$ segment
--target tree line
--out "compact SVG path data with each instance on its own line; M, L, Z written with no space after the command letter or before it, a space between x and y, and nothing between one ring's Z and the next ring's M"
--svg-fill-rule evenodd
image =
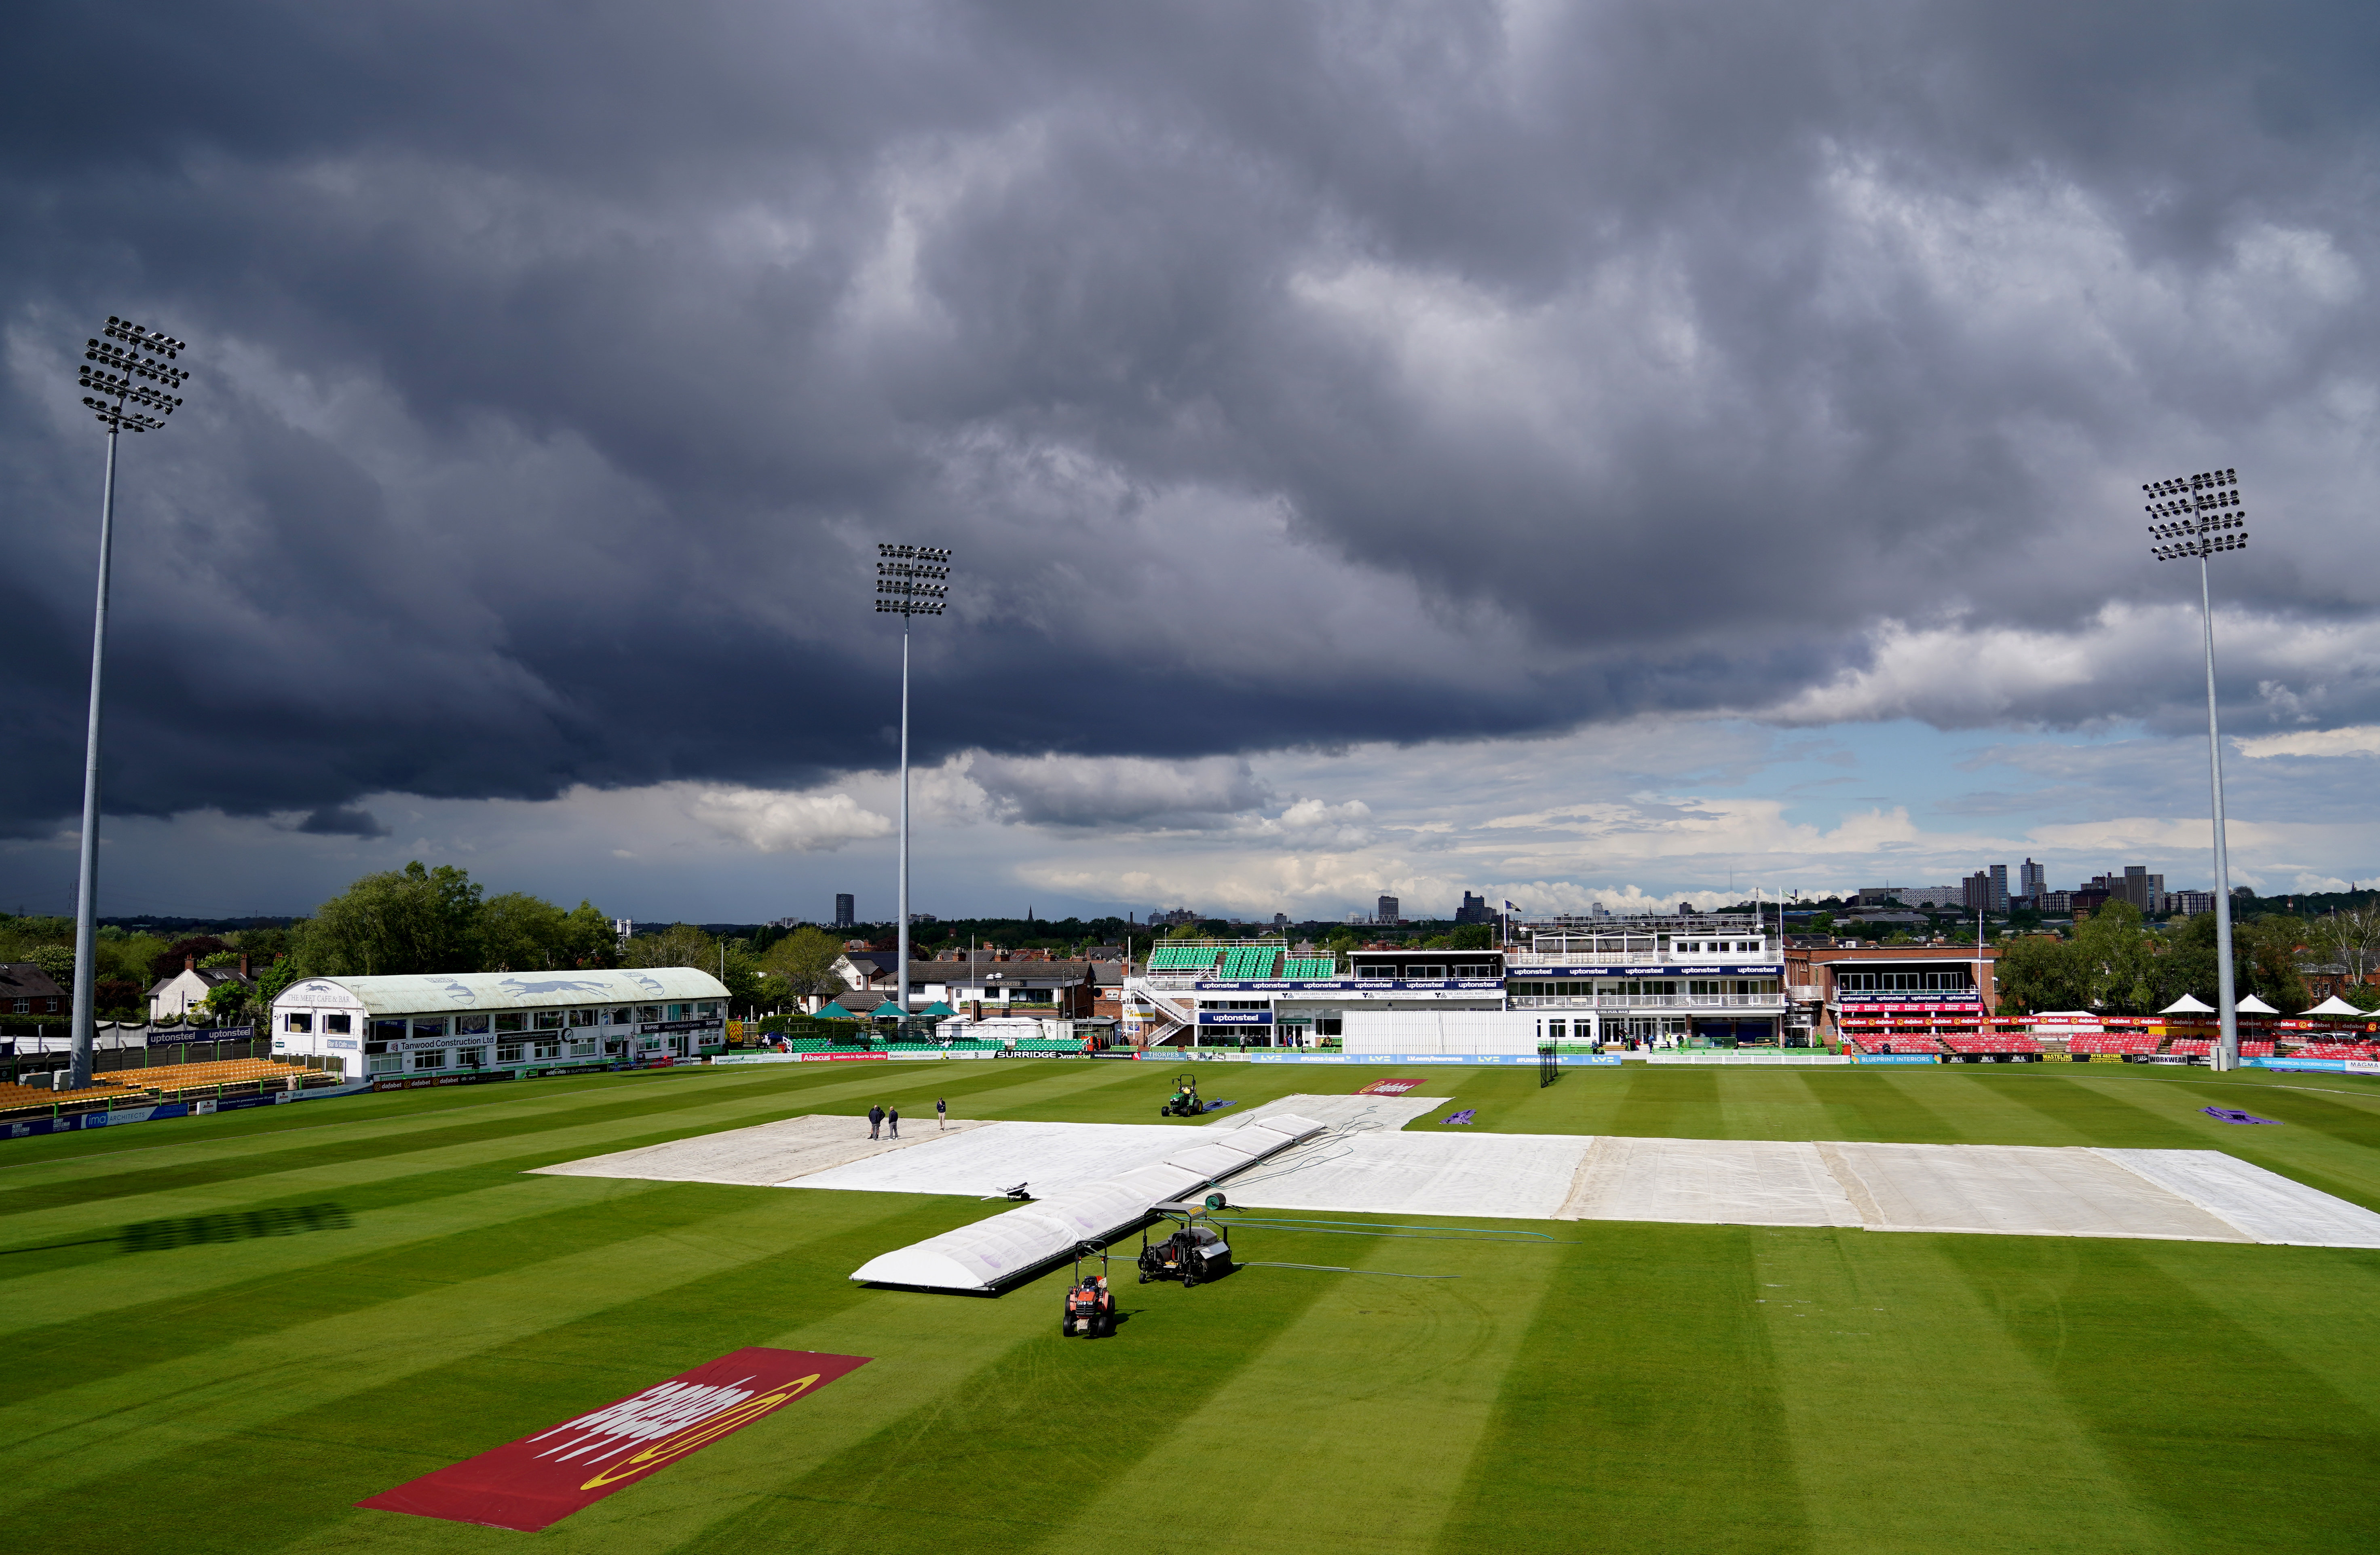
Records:
M95 995L100 1019L134 1020L145 1016L147 990L192 961L208 969L248 962L253 984L226 980L207 995L207 1011L218 1023L235 1023L255 1014L292 984L308 977L538 971L622 966L689 966L721 978L736 1014L789 1005L805 994L841 989L832 964L844 952L843 939L815 927L759 929L751 935L722 938L686 923L619 942L611 917L587 899L571 910L524 892L490 894L462 869L416 863L364 876L286 929L246 929L175 940L103 925L96 941ZM36 964L63 988L70 987L74 967L72 918L0 915L0 960Z
M2176 921L2162 931L2145 922L2136 906L2119 901L2107 904L2063 938L2023 934L2001 940L1994 974L2002 1007L2012 1013L2076 1009L2123 1014L2153 1014L2187 993L2213 1007L2217 1003L2218 954L2214 917L2204 913ZM2362 1009L2380 1009L2380 988L2365 986L2361 978L2380 964L2380 909L2367 905L2313 918L2274 913L2234 923L2231 951L2236 998L2254 994L2284 1014L2297 1014L2313 1002L2299 966L2302 959L2340 966L2349 974L2339 996Z

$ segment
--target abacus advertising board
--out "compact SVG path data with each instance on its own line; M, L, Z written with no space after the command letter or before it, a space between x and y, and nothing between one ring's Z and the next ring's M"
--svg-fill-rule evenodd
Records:
M538 1433L435 1472L359 1502L359 1506L525 1531L540 1530L662 1467L755 1422L868 1363L866 1357L752 1347L724 1356Z

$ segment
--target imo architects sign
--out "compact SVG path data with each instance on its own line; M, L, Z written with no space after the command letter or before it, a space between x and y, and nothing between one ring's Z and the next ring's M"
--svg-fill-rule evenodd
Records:
M527 1531L537 1531L767 1415L868 1363L866 1357L754 1347L744 1349L549 1428L358 1502L358 1506Z

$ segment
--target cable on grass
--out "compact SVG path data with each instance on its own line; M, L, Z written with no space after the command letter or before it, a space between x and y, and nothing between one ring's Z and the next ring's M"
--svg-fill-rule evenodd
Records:
M1467 1241L1555 1245L1574 1245L1574 1240L1557 1239L1547 1233L1485 1228L1415 1226L1400 1224L1273 1219L1258 1217L1238 1217L1215 1222L1222 1226L1309 1232L1324 1234L1372 1235L1388 1239L1404 1239L1435 1242Z
M1458 1279L1460 1275L1447 1274L1426 1275L1391 1271L1353 1269L1341 1266L1322 1266L1296 1263L1242 1260L1238 1267L1253 1268L1257 1267L1360 1274L1431 1281Z

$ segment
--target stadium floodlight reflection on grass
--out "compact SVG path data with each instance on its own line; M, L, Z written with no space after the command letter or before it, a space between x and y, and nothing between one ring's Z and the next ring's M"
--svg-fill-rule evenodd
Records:
M879 543L875 607L878 613L897 614L902 618L902 667L900 710L900 795L898 832L897 941L898 975L895 996L903 1023L909 1015L910 918L909 696L909 628L911 617L944 613L953 552L949 548L899 543Z
M2249 538L2237 469L2222 468L2155 480L2143 484L2153 556L2159 560L2195 559L2201 563L2202 606L2209 730L2216 945L2228 945L2232 942L2208 558L2245 548ZM2220 1039L2214 1067L2235 1070L2240 1063L2233 961L2229 955L2216 955Z

